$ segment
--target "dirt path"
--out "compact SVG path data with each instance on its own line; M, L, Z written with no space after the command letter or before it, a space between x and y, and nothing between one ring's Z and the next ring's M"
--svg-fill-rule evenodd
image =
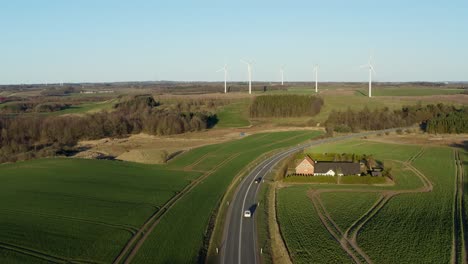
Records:
M454 150L455 168L456 172L455 177L454 203L453 218L453 230L452 253L452 258L451 263L457 264L460 263L467 264L467 247L465 239L465 230L464 228L466 223L464 205L463 196L464 174L464 170L462 161L458 150Z
M351 249L348 240L344 238L341 231L333 220L329 216L329 214L327 218L327 213L324 212L321 207L317 198L317 193L312 190L308 192L308 195L311 200L318 215L322 223L335 240L338 242L343 249L349 256L352 259L357 263L362 263L360 256L357 256L355 252Z
M323 224L328 231L335 239L352 259L357 263L367 263L372 264L373 262L369 256L359 246L357 242L357 236L364 225L370 221L388 202L392 197L402 194L431 192L433 188L432 182L421 172L410 164L425 152L425 148L421 148L421 150L407 160L403 161L393 160L402 164L408 169L412 171L421 181L424 186L411 190L377 190L355 189L327 189L311 190L307 194L311 200ZM381 193L381 197L376 201L370 209L357 220L344 232L343 232L334 221L326 209L319 195L326 192L376 192ZM463 217L463 212L458 212L459 219ZM463 171L463 168L459 168L458 171ZM459 160L458 162L459 166L462 164ZM463 254L464 258L466 258L466 254ZM462 180L458 182L463 182L463 178ZM458 199L462 202L464 200ZM464 243L463 247L467 245Z

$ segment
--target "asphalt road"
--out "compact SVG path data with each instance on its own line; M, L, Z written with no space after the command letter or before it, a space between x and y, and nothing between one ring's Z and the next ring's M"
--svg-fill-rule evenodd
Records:
M292 147L276 154L257 165L242 181L237 188L229 207L226 217L223 239L223 243L220 248L220 262L227 264L253 264L260 263L260 249L257 245L257 240L255 216L255 211L257 204L257 194L262 182L257 183L253 182L258 178L264 178L271 169L280 161L295 152L311 146L331 142L390 131L394 131L397 129L388 129L377 131L360 133L343 136L312 141L298 146ZM252 218L244 218L244 211L251 209Z

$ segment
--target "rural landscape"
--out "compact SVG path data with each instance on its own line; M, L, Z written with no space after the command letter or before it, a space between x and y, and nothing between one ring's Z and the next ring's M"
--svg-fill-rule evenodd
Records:
M291 64L305 65L298 57L287 64L271 65L261 40L255 46L260 61L233 54L217 72L221 63L200 57L190 69L203 77L195 78L182 64L159 67L170 79L149 80L137 76L148 68L140 66L107 75L101 64L111 68L118 64L97 55L87 67L81 65L82 50L112 52L114 47L103 48L99 42L109 39L123 41L114 55L137 56L147 46L120 38L138 33L137 26L152 23L172 38L166 30L183 31L189 43L162 44L170 55L182 60L186 53L206 52L197 45L210 42L196 38L188 28L188 13L197 9L196 18L215 13L213 8L165 6L145 2L145 8L119 2L109 14L94 13L108 7L85 1L80 5L61 3L48 4L44 11L52 17L40 16L38 28L48 34L59 32L61 26L47 28L42 25L59 25L57 18L63 18L64 28L72 27L79 37L102 36L98 29L109 29L109 35L92 44L79 44L56 38L77 47L77 55L69 50L64 53L71 58L55 69L62 59L44 60L43 68L0 67L0 100L0 264L73 263L77 264L178 263L274 264L305 263L468 263L468 77L464 71L438 76L426 66L421 77L407 77L399 69L385 67L375 61L377 52L363 53L368 62L355 70L330 72L330 62L308 64L306 74ZM12 51L24 44L37 61L51 47L58 55L65 51L54 43L39 42L40 50L11 38L4 50ZM123 20L134 27L122 27L117 35L107 20L120 23L115 14L125 14L127 9L148 14L152 10L162 17L155 18L133 15ZM69 11L71 17L85 14L91 21L99 21L95 29L87 22L73 22L49 10ZM33 26L35 14L4 32L12 35ZM271 26L260 21L265 15L245 14L259 23L252 28L265 30ZM8 4L4 18L18 13L19 6ZM175 13L180 21L171 26L162 18ZM211 17L192 29L201 34ZM234 31L231 42L240 29L229 21L228 25ZM289 25L302 26L288 13ZM395 51L388 49L381 57L392 57ZM275 67L275 75L260 67ZM150 43L155 40L142 33L142 38ZM336 47L324 45L322 54ZM162 52L157 59L163 61L168 58ZM341 46L342 50L352 53L352 48ZM281 8L266 8L276 13ZM211 72L204 74L206 64ZM232 9L227 6L216 11Z

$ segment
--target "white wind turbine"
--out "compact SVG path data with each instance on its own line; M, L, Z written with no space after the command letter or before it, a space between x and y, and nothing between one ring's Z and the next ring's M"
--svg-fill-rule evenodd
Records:
M224 93L227 93L227 72L228 72L227 68L227 64L225 64L223 68L220 69L216 72L218 72L224 71Z
M313 70L315 74L315 92L318 93L318 65L315 65L313 69Z
M281 84L283 87L284 81L284 66L285 65L281 66L280 70L281 80Z
M250 61L242 60L241 58L241 62L242 62L247 65L248 72L249 84L249 94L251 94L251 90L252 78L252 63Z
M372 64L372 56L369 56L369 60L368 64L360 66L362 67L360 68L368 68L369 72L369 87L368 96L369 98L372 97L372 73L376 74L376 73Z

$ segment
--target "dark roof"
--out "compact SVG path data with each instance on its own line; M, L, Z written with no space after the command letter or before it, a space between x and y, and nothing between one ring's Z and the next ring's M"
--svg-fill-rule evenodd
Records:
M349 162L317 162L315 165L314 169L314 173L325 173L329 171L330 169L336 172L336 174L339 169L345 175L352 175L359 174L360 172L360 165L359 163Z

